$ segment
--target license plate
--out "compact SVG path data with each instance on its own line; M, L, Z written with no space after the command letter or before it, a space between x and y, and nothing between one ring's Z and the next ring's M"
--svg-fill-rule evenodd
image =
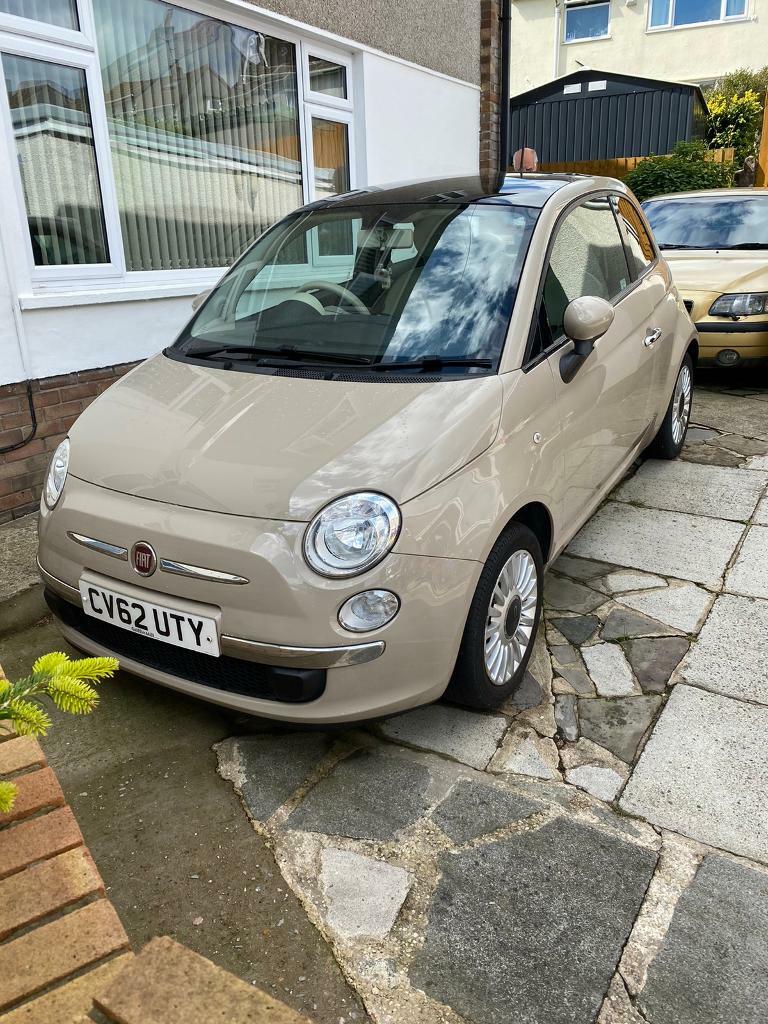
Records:
M190 650L218 657L220 652L216 621L212 618L184 612L146 600L126 596L96 584L80 580L80 592L85 613L92 617L140 635Z

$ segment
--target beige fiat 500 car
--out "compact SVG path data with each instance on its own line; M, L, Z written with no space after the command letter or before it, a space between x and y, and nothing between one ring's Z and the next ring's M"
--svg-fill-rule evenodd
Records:
M696 334L634 200L620 183L607 179L526 175L489 191L475 178L429 182L326 199L293 213L264 234L225 275L172 345L128 374L87 409L52 458L41 507L39 562L49 604L67 639L86 652L115 654L127 671L224 706L274 718L320 723L370 718L434 700L444 694L471 707L493 707L507 698L522 679L540 619L544 567L567 543L641 451L672 459L682 446L689 420Z

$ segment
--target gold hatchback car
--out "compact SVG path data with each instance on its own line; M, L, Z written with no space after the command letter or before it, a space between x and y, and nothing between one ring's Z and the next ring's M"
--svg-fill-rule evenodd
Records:
M673 194L646 201L643 205L658 244L669 262L675 281L700 336L700 363L721 366L768 365L768 188L742 188Z
M120 380L86 410L52 459L41 505L39 562L48 602L68 641L86 652L117 655L125 669L161 684L237 710L279 719L319 723L366 719L413 707L444 695L472 707L491 708L508 698L522 678L540 619L544 566L559 553L637 456L647 448L665 459L679 454L689 422L697 336L639 209L623 185L610 179L529 175L488 190L478 179L444 180L356 192L307 205L275 225L250 247L203 302L174 343Z

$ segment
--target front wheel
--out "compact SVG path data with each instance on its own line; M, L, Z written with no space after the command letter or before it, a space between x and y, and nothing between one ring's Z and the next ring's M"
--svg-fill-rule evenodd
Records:
M648 455L655 458L670 460L677 458L682 450L690 421L693 384L693 365L690 355L686 353L678 373L672 398L662 423L656 436L646 450Z
M455 668L445 696L465 706L484 709L497 707L512 695L522 680L530 657L541 614L543 573L543 557L537 538L528 528L514 522L501 536L494 547L481 574L469 612Z

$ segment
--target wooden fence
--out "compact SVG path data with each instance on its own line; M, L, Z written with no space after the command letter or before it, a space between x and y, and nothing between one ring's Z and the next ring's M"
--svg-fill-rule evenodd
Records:
M588 161L539 164L539 171L546 173L573 173L617 178L623 180L625 176L647 157L628 157L622 158ZM707 159L717 163L728 163L733 161L735 153L733 148L727 148L708 151Z

